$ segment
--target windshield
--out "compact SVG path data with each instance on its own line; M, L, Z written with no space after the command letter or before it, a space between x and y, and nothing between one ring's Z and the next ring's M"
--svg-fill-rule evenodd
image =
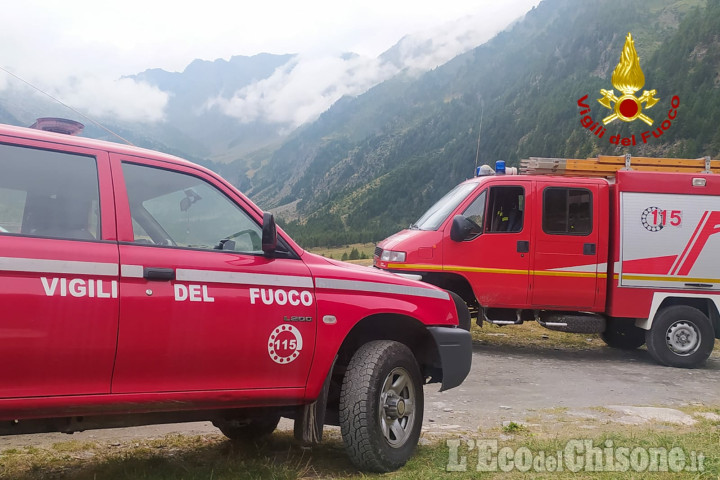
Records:
M463 183L455 187L425 212L415 224L411 225L411 228L422 230L437 230L451 212L455 210L460 203L477 187L478 182L472 182L468 183Z

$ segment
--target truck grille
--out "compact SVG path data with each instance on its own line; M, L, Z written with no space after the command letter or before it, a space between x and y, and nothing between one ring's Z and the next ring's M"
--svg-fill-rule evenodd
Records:
M379 247L376 247L374 251L374 256L380 257L382 255L383 249Z

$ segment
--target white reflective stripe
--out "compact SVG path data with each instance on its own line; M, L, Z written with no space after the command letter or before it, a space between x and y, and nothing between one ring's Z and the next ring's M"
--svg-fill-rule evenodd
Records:
M421 287L398 285L392 284L338 279L316 278L316 287L320 288L369 292L395 294L444 299L450 299L449 294L444 291Z
M311 277L292 276L288 275L258 274L222 271L187 269L177 269L175 278L179 281L187 281L209 283L220 283L243 284L284 287L307 288L313 288L313 281Z
M119 268L117 263L109 263L59 260L7 257L0 257L0 270L5 271L30 272L45 273L86 275L109 276L117 276Z
M607 263L601 263L597 264L590 264L582 265L567 267L563 267L550 269L550 271L557 271L578 272L595 273L596 271L601 273L607 271Z
M394 272L395 275L411 280L417 281L421 281L422 279L422 275L414 274L408 274L396 272Z
M135 265L121 265L120 269L122 277L129 278L144 278L144 271L143 266Z

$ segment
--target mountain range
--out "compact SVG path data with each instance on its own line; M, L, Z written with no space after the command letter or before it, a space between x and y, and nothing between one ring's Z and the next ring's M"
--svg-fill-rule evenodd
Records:
M512 165L529 156L581 158L601 154L663 155L685 157L718 156L720 138L720 0L593 0L545 0L494 37L481 18L470 19L441 38L408 37L374 60L348 53L337 58L311 61L298 55L264 54L211 61L195 60L182 73L153 69L126 77L169 93L163 121L142 125L116 121L107 125L133 143L179 155L217 170L265 209L275 212L280 224L304 246L376 241L414 222L426 208L457 183L472 175L476 165L503 159ZM658 103L645 112L656 121L652 128L639 121L610 123L603 139L582 126L579 102L585 95L593 120L599 121L610 112L597 102L601 89L613 89L611 78L629 31L632 35L645 77L645 90L655 89ZM28 114L43 103L37 99L19 99L0 104L0 123L31 124ZM667 118L674 97L679 101L678 115L660 137L630 147L611 143L611 136L640 138L642 132L659 128ZM451 59L441 56L458 40L476 46ZM87 123L85 135L113 140L104 130ZM65 116L57 106L46 106L42 116Z

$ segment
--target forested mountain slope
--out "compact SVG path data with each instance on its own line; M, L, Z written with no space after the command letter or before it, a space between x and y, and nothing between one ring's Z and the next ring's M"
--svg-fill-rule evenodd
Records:
M619 0L576 1L570 0L545 0L522 20L487 43L418 78L410 76L397 77L356 98L344 98L312 124L298 131L251 179L248 192L262 207L277 210L287 229L304 245L376 240L409 224L452 186L473 174L480 135L479 162L492 164L502 158L511 165L528 156L578 157L623 153L695 157L707 154L717 156L720 149L720 2L656 0L626 2ZM673 95L681 100L678 116L662 137L633 147L613 146L608 140L611 135L629 136L649 129L643 122L613 122L602 140L581 126L577 100L587 94L595 121L610 113L597 103L601 89L612 89L611 75L619 60L627 32L632 32L646 80L645 89L656 89L659 101L647 114L657 119L655 129L666 118Z

